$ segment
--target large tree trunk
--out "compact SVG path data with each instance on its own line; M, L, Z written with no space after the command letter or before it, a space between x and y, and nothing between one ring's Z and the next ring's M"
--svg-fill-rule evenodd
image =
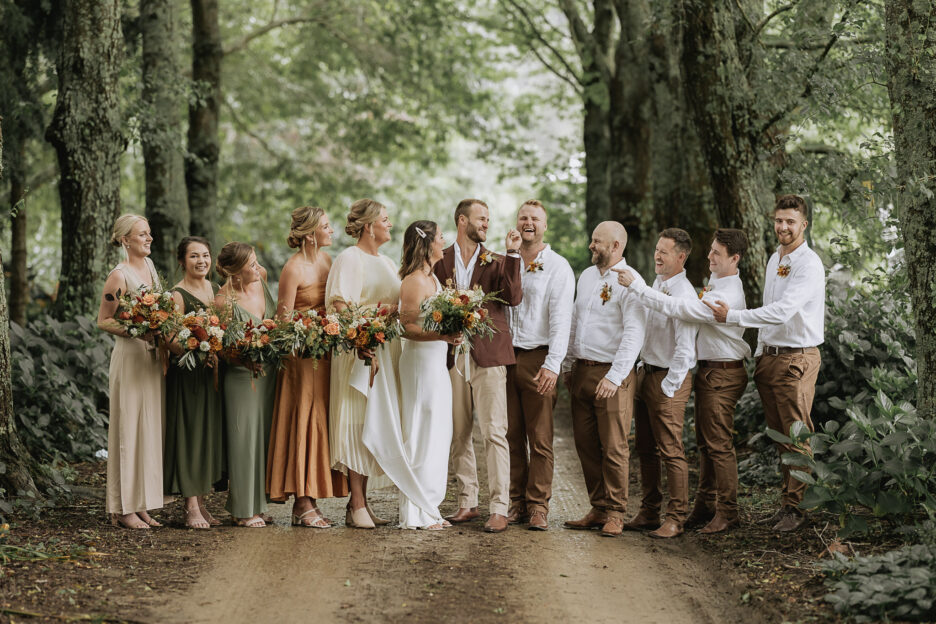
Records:
M54 309L59 319L94 314L99 289L115 256L108 242L112 224L120 212L120 158L125 148L118 101L118 82L122 53L122 41L119 0L65 0L63 10L63 37L58 62L58 94L53 118L46 136L56 149L61 177L59 188L61 206L62 236L61 276Z
M758 153L757 121L753 90L747 82L740 58L735 29L736 22L731 4L720 0L683 1L684 25L682 64L682 76L695 127L700 139L713 193L718 226L743 229L749 237L750 248L741 263L740 272L749 306L757 306L762 300L762 283L767 257L763 234L772 199L765 189Z
M599 223L610 219L610 135L608 129L608 111L599 103L586 99L584 103L584 148L585 152L584 163L586 175L586 200L585 204L586 222L586 233L590 237L593 230Z
M933 3L909 0L889 0L886 4L886 52L888 71L888 88L891 104L898 176L900 184L897 206L905 248L905 261L909 276L911 298L916 324L918 387L917 410L930 417L936 417L936 274L936 197L933 192L933 183L936 178L936 58L931 54L936 45L936 7Z
M9 166L11 219L11 243L12 257L10 287L10 320L24 326L26 320L26 311L29 299L29 285L27 259L27 211L24 199L26 190L24 163L26 154L26 146L23 137L19 137L13 152L15 162Z
M180 130L184 93L180 90L181 78L175 55L176 45L175 23L172 0L140 0L140 27L142 35L143 99L145 113L141 125L141 138L145 167L146 215L149 221L153 237L152 258L159 271L166 274L176 266L175 249L180 239L189 233L189 212L186 194L184 167Z
M12 397L11 376L11 363L9 333L9 321L3 276L3 259L0 253L0 464L5 464L5 470L0 473L0 487L5 491L4 498L36 490L30 469L30 456L16 434ZM3 174L2 155L3 151L2 120L0 118L0 179Z
M219 125L221 97L221 66L223 54L219 23L217 0L191 0L192 16L192 75L198 97L193 98L189 106L188 152L185 166L185 174L190 212L190 232L208 238L217 250L218 242L217 222L218 218L217 203L218 167L220 150Z

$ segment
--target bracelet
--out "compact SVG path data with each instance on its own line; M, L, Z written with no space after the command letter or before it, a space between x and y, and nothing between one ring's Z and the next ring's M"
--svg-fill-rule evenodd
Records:
M507 249L506 252L508 254L519 254L519 250L517 249Z

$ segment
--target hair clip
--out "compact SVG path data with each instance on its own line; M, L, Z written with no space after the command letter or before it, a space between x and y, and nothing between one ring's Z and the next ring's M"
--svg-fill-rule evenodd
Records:
M417 226L416 228L415 226L415 230L420 237L422 238L426 238L426 234L422 229Z

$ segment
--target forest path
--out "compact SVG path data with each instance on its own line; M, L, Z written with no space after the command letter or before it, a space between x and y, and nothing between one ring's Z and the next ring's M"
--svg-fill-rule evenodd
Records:
M259 530L225 528L235 534L214 556L203 574L187 593L155 596L144 616L150 622L522 622L707 623L767 621L764 615L739 604L740 591L732 584L733 572L724 570L687 537L664 541L629 532L618 538L602 538L598 532L563 530L562 521L579 517L590 509L566 411L557 409L554 488L549 532L536 532L514 525L501 535L485 534L479 521L439 532L405 531L387 527L365 532L340 526L327 530L288 527L290 505L272 505L276 526ZM372 504L377 514L396 519L396 493L390 489L371 494ZM332 520L343 520L346 499L320 501L321 508ZM639 497L639 486L632 482L630 508L635 512ZM442 506L445 513L455 505L450 495Z

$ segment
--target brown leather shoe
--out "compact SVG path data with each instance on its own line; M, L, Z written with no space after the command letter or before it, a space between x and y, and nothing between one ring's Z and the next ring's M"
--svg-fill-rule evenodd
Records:
M641 509L635 517L629 521L624 523L623 528L627 530L641 531L642 530L654 530L660 527L659 517L657 513Z
M525 523L529 520L530 516L527 512L525 504L516 504L511 507L508 512L507 517L508 524L518 524Z
M714 510L708 507L697 498L692 510L683 525L684 529L690 529L702 527L708 524L714 518L716 514Z
M528 530L545 531L548 529L547 516L546 512L540 509L537 509L530 514L529 523Z
M740 526L740 521L736 516L733 518L723 515L720 513L716 513L715 517L707 524L702 528L698 530L698 533L703 534L712 534L721 532Z
M581 530L591 530L600 529L605 523L607 519L607 515L604 511L592 508L585 516L578 520L572 520L564 522L563 526L568 529Z
M616 537L622 534L624 522L623 516L619 514L608 514L607 520L601 529L601 535L608 537Z
M507 517L500 514L492 513L483 527L483 531L490 533L499 533L504 531L507 529L508 525Z
M782 516L778 523L773 528L774 531L783 532L788 532L796 530L805 523L806 517L804 513L791 506L786 506L781 510Z
M453 524L456 524L468 522L480 517L477 506L472 508L459 508L457 512L454 515L444 518Z
M683 531L682 527L676 522L670 519L666 519L660 528L649 533L649 537L665 539L672 538L681 535Z

